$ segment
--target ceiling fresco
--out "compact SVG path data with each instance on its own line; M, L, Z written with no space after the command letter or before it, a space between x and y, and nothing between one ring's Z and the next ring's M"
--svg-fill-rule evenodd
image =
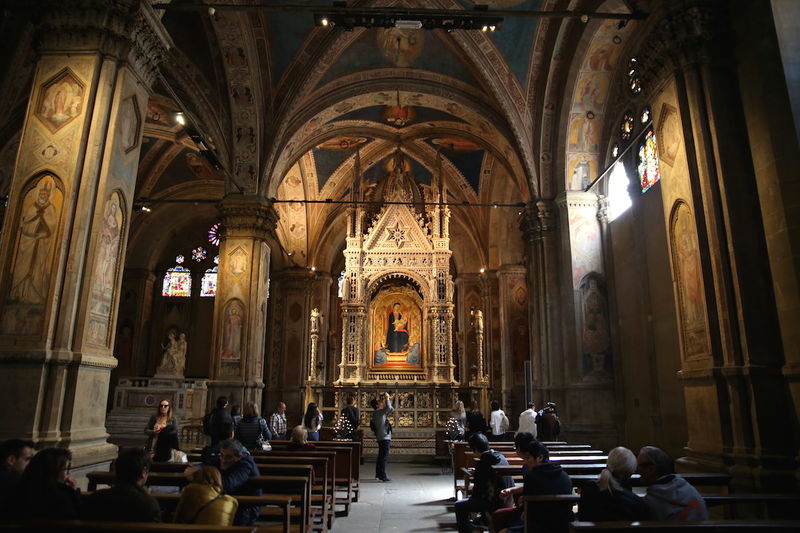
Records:
M354 136L339 136L330 139L319 145L311 149L316 170L318 190L322 190L327 180L346 160L352 156L357 148L370 140L366 137Z
M447 34L439 30L433 31L392 29L379 29L367 30L347 48L327 71L318 85L322 86L338 78L354 73L372 69L387 68L411 68L433 72L453 78L474 86L479 85L462 61L454 54L443 40Z
M152 194L156 195L160 192L187 181L198 180L210 180L221 179L217 173L196 151L185 148L172 160L160 176L155 186L152 190Z
M364 182L370 185L375 184L384 179L393 167L395 154L391 153L368 168L364 170L363 175ZM406 163L410 163L410 173L418 183L429 186L431 185L433 176L430 170L412 156L408 154L404 154L404 159Z
M439 150L443 157L445 157L454 165L470 185L475 193L479 192L480 184L481 170L485 154L484 149L475 143L466 139L451 137L430 138L426 141L435 149Z
M521 86L525 87L528 75L528 68L533 40L536 30L538 18L505 17L501 27L495 32L489 32L488 35L503 55L510 69L515 75ZM493 2L486 0L481 0L478 4L486 4L491 9L526 10L540 10L542 0L500 0ZM471 2L461 2L470 9L475 5Z
M466 123L463 119L452 114L432 108L409 105L404 105L402 97L395 96L394 101L388 99L390 105L369 106L354 110L335 118L334 120L365 120L389 125L399 129L412 124L427 122L448 121ZM397 105L398 99L401 105Z

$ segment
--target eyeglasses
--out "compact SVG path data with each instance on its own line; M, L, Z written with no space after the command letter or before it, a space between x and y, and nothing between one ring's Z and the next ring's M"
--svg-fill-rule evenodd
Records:
M160 407L163 408L168 408L169 406L169 404L160 404Z

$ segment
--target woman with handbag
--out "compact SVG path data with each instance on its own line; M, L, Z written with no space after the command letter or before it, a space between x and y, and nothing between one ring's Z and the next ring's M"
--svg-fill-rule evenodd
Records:
M235 428L235 437L243 446L249 450L260 450L267 446L272 438L272 435L265 420L261 416L257 405L253 402L247 402L244 406L243 416Z
M191 477L191 482L183 490L175 512L174 523L214 525L219 526L232 526L238 507L238 502L234 497L224 494L222 487L222 480L220 471L214 466L203 466L195 471Z

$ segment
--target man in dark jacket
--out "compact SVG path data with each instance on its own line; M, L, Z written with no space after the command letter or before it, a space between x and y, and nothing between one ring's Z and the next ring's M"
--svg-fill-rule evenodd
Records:
M470 449L475 453L480 453L480 458L474 469L474 480L472 493L470 498L460 500L455 503L455 511L459 533L470 533L469 514L473 512L484 512L492 509L492 489L491 485L492 465L508 465L506 458L501 454L489 448L488 440L485 434L477 433L471 436L469 442ZM502 477L502 487L497 488L505 488L514 484L510 476Z
M114 464L114 469L116 480L112 488L101 490L83 498L80 515L83 519L99 521L149 522L161 522L161 512L158 502L143 488L148 476L151 462L149 455L142 449L131 448L121 450Z
M0 446L0 514L4 513L10 504L9 501L14 493L21 478L23 473L34 454L34 443L30 441L26 441L18 439L11 439L4 442Z
M251 495L258 496L262 494L261 489L254 489L247 486L248 479L252 476L259 476L260 473L251 455L244 450L241 444L232 438L220 442L220 455L210 459L206 464L219 468L221 472L224 493L231 495ZM248 507L239 505L233 525L241 526L254 524L260 513L260 507L252 506Z
M524 478L523 495L547 495L572 494L572 483L570 477L565 473L560 464L549 462L549 451L541 442L533 440L522 449L525 454L528 471ZM523 521L528 520L534 524L533 531L554 532L567 531L568 524L573 518L572 503L550 502L542 502L528 508L528 512L534 512L534 517L524 517L509 528L510 533L525 530ZM510 491L505 489L500 496L505 497Z
M204 417L203 424L204 432L211 437L211 444L214 445L220 442L220 440L225 440L218 437L222 434L225 434L225 429L229 426L234 427L233 418L227 410L228 400L226 396L220 396L216 401L216 407Z

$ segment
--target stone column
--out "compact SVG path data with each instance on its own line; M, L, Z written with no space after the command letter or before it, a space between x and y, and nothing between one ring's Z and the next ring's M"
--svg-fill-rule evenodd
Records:
M527 284L525 278L525 268L520 265L504 265L498 270L499 308L502 376L500 385L502 390L502 402L503 408L508 414L521 411L520 407L524 401L524 366L517 364L520 360L520 351L529 357L529 318L527 314Z
M253 401L260 406L263 386L263 365L265 354L266 315L269 281L270 249L266 241L277 225L277 215L270 201L258 196L228 195L220 205L224 235L221 242L217 294L215 300L212 363L210 371L209 394L210 401L223 393L242 402Z
M69 446L73 453L73 471L79 474L115 457L116 447L106 442L105 415L110 372L116 365L113 350L120 285L146 107L157 64L168 49L169 39L149 5L135 0L108 2L84 0L39 3L38 60L10 195L11 199L0 244L0 385L9 398L15 398L14 407L0 414L0 439L19 437L35 440L38 446Z
M527 204L522 226L528 245L528 277L530 289L531 342L534 400L538 406L552 398L553 394L559 394L562 381L556 378L554 373L561 355L561 306L559 294L558 247L554 202L550 200L539 200Z
M682 333L681 358L689 440L681 467L689 469L720 469L728 467L737 486L770 490L795 490L797 486L798 420L787 381L782 373L786 361L797 355L783 346L777 301L783 291L773 285L770 259L779 261L782 271L786 256L770 257L769 241L773 235L764 230L777 231L784 224L766 220L782 192L759 188L758 173L771 171L771 163L765 163L766 170L755 166L754 154L766 153L781 135L773 130L762 130L748 119L749 103L743 106L742 96L752 90L751 82L760 93L763 79L752 71L776 59L774 26L768 10L756 9L745 2L709 2L694 0L667 10L657 27L657 38L664 46L645 50L640 60L648 66L643 86L655 89L663 79L674 75L687 155L691 206L663 206L670 215L670 244L673 257L673 273L688 278L680 263L685 262L675 240L677 235L697 236L696 270L700 271L696 284L702 294L697 305L707 327L690 331L683 304L679 308L679 326ZM742 42L757 42L753 51L735 45ZM680 301L681 282L676 275L676 301ZM784 170L787 176L795 175L790 163ZM681 233L675 228L682 225L690 230ZM795 320L785 327L796 330ZM773 97L756 99L762 104Z

